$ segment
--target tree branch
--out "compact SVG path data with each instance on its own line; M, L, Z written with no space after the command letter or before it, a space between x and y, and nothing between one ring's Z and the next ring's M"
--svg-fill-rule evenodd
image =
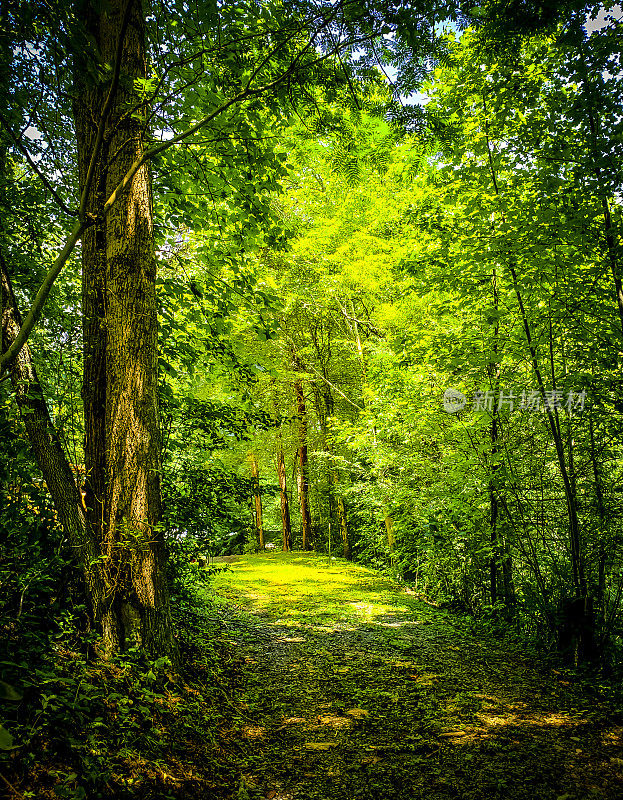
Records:
M77 219L59 255L41 285L30 309L14 341L6 351L0 355L0 376L4 371L10 362L17 356L29 337L32 330L39 319L48 296L54 283L70 256L75 246L80 239L88 224Z
M68 207L57 192L52 186L45 175L35 163L27 149L15 135L4 116L0 113L0 122L7 132L13 143L25 158L33 171L37 175L63 212L70 216L75 217L77 212Z
M293 59L285 70L272 81L257 88L250 88L250 80L243 90L181 133L146 150L133 164L106 201L98 221L103 221L120 196L128 189L135 175L142 166L160 153L187 139L236 104L253 97L257 97L274 89L288 78L297 68L300 61L313 45L318 35L317 31ZM10 362L16 357L27 340L40 317L45 303L55 281L87 227L94 223L93 219L79 218L75 223L59 255L44 280L26 317L17 337L9 349L0 356L0 377ZM368 36L346 42L342 42L310 62L309 67L318 64L336 54L341 49L359 44ZM87 188L86 184L81 201L81 209L86 197L85 193ZM108 96L112 101L112 85ZM356 405L344 395L351 404ZM96 160L92 156L92 164Z

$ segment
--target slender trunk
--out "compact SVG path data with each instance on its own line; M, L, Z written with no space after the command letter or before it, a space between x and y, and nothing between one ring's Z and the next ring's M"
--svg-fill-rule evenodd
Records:
M116 202L103 223L97 223L105 197L111 193L132 164L144 152L146 132L140 116L145 110L129 113L139 100L132 88L134 79L146 77L144 34L145 18L141 0L113 0L101 8L87 0L78 7L95 46L92 57L109 66L121 54L119 89L107 105L108 84L94 84L82 54L76 61L76 98L74 102L81 192L94 174L84 212L97 221L88 231L83 244L84 382L86 497L90 520L102 552L96 566L106 590L95 605L108 653L138 644L153 653L175 655L165 573L166 558L163 535L159 527L161 455L157 389L157 349L156 264L154 250L151 179L147 165L137 171L127 192ZM103 128L103 145L92 165L93 153Z
M349 561L351 558L351 553L348 530L346 509L343 497L338 496L337 502L338 514L343 551L343 557ZM337 474L334 473L335 480L337 481Z
M315 408L320 430L321 441L320 468L322 476L321 485L325 491L328 509L328 513L325 518L324 511L325 507L324 503L319 503L321 521L321 525L331 530L333 521L337 519L337 511L333 488L331 454L328 439L327 416L327 407L326 400L319 385L316 381L312 386Z
M323 448L328 466L328 481L327 479L330 518L329 519L329 531L335 515L338 523L342 545L343 557L350 560L351 556L346 506L343 496L339 492L339 476L334 464L332 446L328 432L327 419L333 415L334 407L333 397L328 386L325 386L323 392L315 391L316 406L320 427Z
M572 566L574 588L584 596L586 592L586 582L584 574L584 564L580 545L579 522L575 489L567 467L564 451L564 445L559 425L552 409L546 405L546 413L557 455L559 469L563 482L568 511ZM510 268L515 292L518 302L533 369L541 395L545 397L545 387L532 337L529 323L520 291L515 266L511 263Z
M352 335L356 346L361 368L361 383L362 387L361 400L361 406L365 409L367 405L365 388L367 385L367 371L365 357L357 319L355 312L354 302L351 297L350 302L351 319L343 306L341 308L345 323ZM372 425L373 443L376 448L377 442L377 431L374 421Z
M88 567L99 554L96 542L85 517L79 488L51 418L31 355L30 347L27 343L10 364L9 373L26 432L38 465L54 503L57 514L77 561L83 567L87 590L91 601L101 595L102 585L97 574ZM5 351L12 344L20 329L22 322L3 255L0 253L2 309L2 347Z
M499 448L498 444L499 432L499 406L498 401L500 385L500 369L497 357L499 349L499 323L497 319L499 301L496 270L493 270L493 289L494 311L496 315L496 323L494 328L493 349L494 359L488 364L488 370L494 397L494 406L490 429L490 440L491 444L490 455L491 460L489 485L490 505L490 537L491 545L490 568L490 589L492 606L496 604L498 597L498 566L500 559L500 548L498 526L498 516L499 512L498 495L499 487L496 479L499 467L498 458Z
M583 619L579 626L582 638L587 639L587 630L589 626L586 621L589 613L590 600L584 570L584 555L582 551L576 489L573 474L567 467L563 440L556 410L546 405L546 414L555 447L560 473L563 483L568 515L573 584L575 595L574 610L581 605L583 609ZM511 276L530 357L531 365L542 397L546 396L545 387L528 318L517 278L516 264L513 258L509 256L508 265ZM487 114L486 97L483 93L483 106L485 117L485 134L489 165L495 196L500 197L499 189L490 140ZM588 640L586 642L585 651L589 650Z
M623 336L623 282L620 276L620 269L618 261L618 255L619 249L617 239L617 233L612 221L609 203L607 197L602 197L601 201L604 224L604 229L608 262L613 280L620 323Z
M603 226L606 248L606 257L613 282L618 313L623 335L623 282L620 270L619 258L620 254L617 231L612 221L609 199L605 191L600 191L598 195L602 210ZM588 119L591 136L591 147L594 164L599 164L603 156L597 145L600 120L598 111L599 101L594 98L594 84L582 59L579 59L579 70L583 78L582 85L585 96ZM597 186L602 187L604 184L602 170L596 165L595 174Z
M601 468L598 461L596 448L593 415L592 409L589 414L590 455L594 481L595 492L599 523L598 568L598 578L596 602L597 628L604 634L606 614L605 589L606 567L606 549L605 545L606 527L606 510L602 484Z
M297 403L297 414L299 422L299 438L298 461L299 469L297 481L298 486L301 517L302 537L302 550L309 550L312 546L312 539L311 518L309 506L309 498L307 436L307 420L305 399L301 380L297 380L294 385Z
M50 415L42 387L39 381L28 343L26 343L10 363L8 370L20 413L33 453L53 501L56 512L77 563L82 566L87 593L91 601L101 594L101 585L97 575L88 567L98 555L97 544L87 522L80 490ZM8 267L2 248L5 231L0 221L0 319L1 324L0 351L5 352L14 344L23 322L12 286ZM0 46L0 87L9 87L12 53L10 40L7 36ZM0 178L8 182L7 169L7 150L0 134ZM0 8L0 29L6 30L6 7Z
M569 469L566 463L563 440L557 416L551 408L546 405L546 413L557 456L559 468L563 483L568 513L572 576L575 597L561 604L561 644L564 649L573 648L574 661L587 660L593 656L593 635L592 598L589 597L584 568L584 555L581 544L577 498L571 451ZM510 269L533 369L541 394L545 397L545 388L522 296L519 289L515 266L511 262Z
M497 527L498 504L494 489L490 485L490 523L491 545L492 549L490 559L490 584L491 604L495 605L498 598L498 550Z
M511 615L514 604L514 592L512 576L512 559L507 544L500 535L499 522L500 500L505 507L504 498L500 494L501 489L497 475L499 468L498 458L499 448L498 442L500 422L499 402L494 409L490 433L491 445L491 473L489 485L490 505L490 532L491 536L490 587L492 606L496 603L502 588L507 615ZM498 316L499 308L499 293L495 268L493 274L493 296L496 319L493 350L496 358L489 366L494 398L499 398L500 384L500 369L497 357L500 341ZM486 94L483 92L483 106L487 148L490 168L496 194L499 195L497 182L490 145ZM502 576L498 575L500 563L502 568Z
M258 461L255 452L250 452L249 457L251 465L254 501L256 536L259 549L264 549L263 513L260 482Z
M384 520L386 530L388 545L391 552L395 550L396 541L395 539L393 517L387 512L386 512Z
M292 550L292 537L288 495L287 490L286 474L283 450L280 444L277 462L277 468L280 491L283 541L282 546L283 551L287 552Z

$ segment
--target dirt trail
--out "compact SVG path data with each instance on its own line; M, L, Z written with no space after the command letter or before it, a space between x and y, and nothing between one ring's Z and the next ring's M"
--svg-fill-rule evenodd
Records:
M369 571L340 563L322 569L320 560L307 555L241 558L217 581L218 591L229 600L218 609L222 634L234 644L246 665L236 704L241 698L243 711L234 724L232 745L239 749L244 776L237 791L238 799L261 798L272 800L433 800L443 799L582 800L586 798L623 798L623 731L604 706L580 692L566 675L540 669L509 644L474 637L461 618L426 606Z

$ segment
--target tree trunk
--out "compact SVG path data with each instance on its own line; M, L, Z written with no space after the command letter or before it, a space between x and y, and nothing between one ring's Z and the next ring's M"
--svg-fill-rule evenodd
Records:
M105 589L96 602L96 615L102 625L106 650L112 652L135 644L155 654L175 654L169 608L164 540L158 525L160 517L160 439L157 388L157 350L156 265L154 251L151 180L146 164L135 175L127 192L117 201L102 224L97 222L88 230L83 243L84 381L86 496L89 518L102 554L94 569L99 572ZM144 34L145 23L141 0L111 0L104 8L87 2L79 8L101 64L114 65L118 51L121 55L119 87L108 103L109 84L90 83L84 61L77 59L75 113L81 193L92 170L94 174L84 212L97 221L105 200L145 148L145 127L139 115L146 110L130 111L139 101L132 89L132 80L146 77ZM94 147L103 133L103 147L91 166Z
M501 512L506 506L503 493L504 485L499 476L500 431L501 425L499 404L501 367L498 359L500 340L499 324L496 320L493 335L493 347L494 359L488 364L488 371L495 404L492 414L490 430L490 463L489 486L490 508L490 541L491 545L490 566L490 585L491 603L493 607L499 599L503 599L506 617L510 619L514 611L514 591L512 573L512 561L501 523ZM499 305L499 294L496 271L494 268L492 277L493 291L493 305L497 320Z
M256 453L252 451L249 455L249 460L251 465L254 501L256 537L259 549L264 550L264 540L263 517L262 503L260 487L259 468Z
M596 595L596 625L601 634L602 640L606 633L605 629L606 613L606 565L607 561L605 539L607 531L606 510L602 481L601 467L598 461L595 437L593 414L592 408L589 413L590 457L592 467L596 500L599 522L598 569L598 579Z
M283 450L280 444L277 462L277 468L280 490L282 525L283 543L282 548L284 553L292 550L292 536L287 489L286 474Z
M584 565L585 559L581 540L577 496L573 467L573 453L569 439L569 468L565 457L564 444L556 408L552 409L546 406L546 414L556 451L560 474L563 482L568 514L571 563L574 597L563 601L561 615L561 633L571 630L575 638L573 658L576 663L582 660L589 660L593 655L593 620L592 599L589 595ZM541 395L545 397L545 387L537 356L529 322L519 287L515 266L512 261L509 266L533 369ZM560 643L565 647L563 636Z
M333 492L333 487L337 487L339 483L338 473L334 465L332 448L328 432L327 418L333 416L334 408L334 401L329 387L325 386L322 393L318 388L315 392L315 399L322 440L322 444L325 455L325 462L328 466L328 475L329 529L330 531L334 513L338 522L342 542L343 556L346 560L351 558L351 552L348 531L346 507L343 497L337 491Z
M8 369L26 432L38 465L54 503L58 517L78 562L84 567L90 564L99 553L95 540L90 530L83 510L79 488L52 421L49 412L31 355L29 345L25 344ZM0 252L1 291L2 299L2 346L5 351L14 342L22 323L4 257ZM101 594L102 587L97 574L85 567L86 589L92 600Z
M546 406L546 415L556 452L560 473L563 483L568 514L572 572L574 595L573 602L574 614L580 605L583 609L582 621L575 628L580 631L581 640L579 649L586 653L593 648L590 643L592 626L592 599L588 595L588 587L585 575L584 560L580 531L577 496L572 463L567 467L557 409ZM516 262L513 256L509 254L508 265L524 331L532 368L542 397L546 396L545 387L530 326L517 277ZM500 195L489 137L486 100L483 93L483 105L485 117L486 144L493 187L496 195ZM550 328L550 347L551 349L551 326ZM550 350L550 360L554 351Z
M297 479L301 517L302 539L302 550L309 550L312 546L312 534L309 504L308 463L307 440L307 421L305 399L301 380L297 380L294 384L297 402L297 412L299 423L299 439L298 460L299 470Z
M393 517L387 512L384 519L385 524L388 544L391 553L395 550L396 541L395 539Z
M343 557L348 560L350 560L351 556L350 544L349 539L345 503L343 497L338 496L337 502L338 514L343 550ZM334 479L337 481L337 476L334 472Z
M490 431L490 440L491 444L490 455L491 462L490 467L489 492L490 498L490 538L491 544L490 567L490 590L492 607L496 604L498 597L498 566L500 558L500 549L498 525L498 517L499 513L497 473L499 469L498 457L499 449L498 443L499 433L499 405L495 404L493 410ZM496 358L489 363L488 370L495 403L499 396L500 382L500 365L497 359L499 348L499 323L497 319L499 300L496 271L493 270L493 289L494 311L496 315L496 323L494 328L493 351Z
M605 243L605 253L613 283L621 331L623 336L623 282L620 270L620 247L616 227L612 222L609 198L605 191L599 190L598 196L602 211ZM578 61L578 69L582 78L582 84L591 135L591 141L590 145L594 164L598 165L602 159L603 154L598 145L599 127L600 127L599 98L595 96L595 84L582 57ZM604 183L602 172L599 166L595 166L594 173L598 187L602 187Z
M333 490L333 477L332 458L328 438L327 415L328 402L325 393L321 389L317 382L313 382L312 387L314 399L314 404L319 425L321 438L320 469L321 475L322 499L327 501L319 504L319 508L322 528L327 527L330 533L335 519L337 523L337 507ZM325 507L328 513L324 513Z
M92 603L103 591L98 575L88 568L99 554L97 543L87 522L80 490L52 420L27 342L9 364L9 374L22 420L36 461L52 499L59 520L70 545L72 554L83 569L87 594ZM12 285L8 266L1 248L4 243L0 242L0 351L6 351L14 344L23 322L16 300ZM11 61L11 48L8 38L0 50L0 85L8 86ZM6 149L3 141L0 145L0 177L8 183ZM0 30L6 19L4 11L0 9Z

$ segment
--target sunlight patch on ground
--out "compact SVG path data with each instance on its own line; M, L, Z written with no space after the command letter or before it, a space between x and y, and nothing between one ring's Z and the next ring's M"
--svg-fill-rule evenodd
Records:
M244 738L250 739L254 739L263 738L266 733L266 729L262 726L257 726L247 725L242 730L242 734Z
M478 721L475 725L470 724L444 731L440 734L442 738L456 745L466 745L488 739L496 739L505 728L515 729L550 728L558 729L575 725L575 722L562 714L536 714L528 716L521 714L511 713L507 711L497 713L477 713L476 717Z
M264 613L276 615L285 625L294 625L298 619L307 619L311 616L328 630L343 629L359 624L378 624L394 627L417 624L411 619L399 620L400 615L413 615L413 610L398 601L395 584L366 568L342 560L338 569L332 561L329 567L325 558L312 554L273 553L242 557L231 564L230 569L215 575L212 587L231 602Z

